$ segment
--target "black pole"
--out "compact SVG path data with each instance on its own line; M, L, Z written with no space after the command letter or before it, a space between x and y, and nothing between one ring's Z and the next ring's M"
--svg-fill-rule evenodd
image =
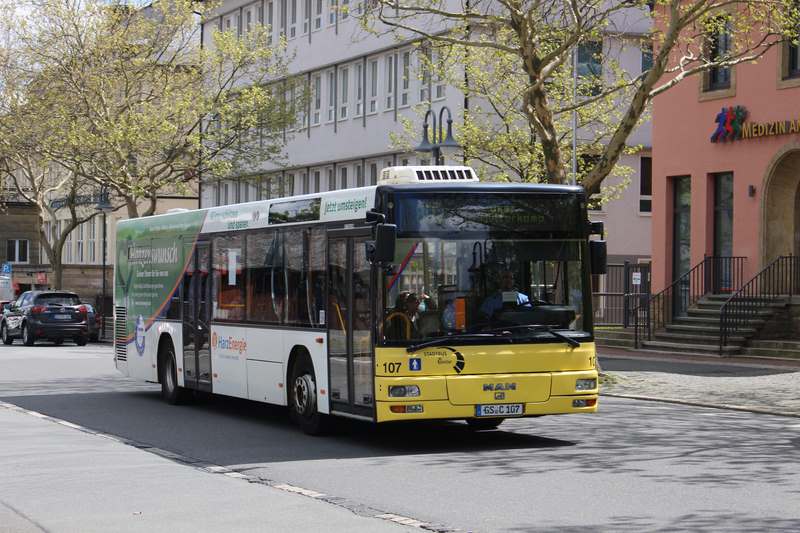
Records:
M102 295L101 326L100 339L105 341L106 315L106 273L107 239L107 233L106 214L104 211L102 216L103 228L102 262Z

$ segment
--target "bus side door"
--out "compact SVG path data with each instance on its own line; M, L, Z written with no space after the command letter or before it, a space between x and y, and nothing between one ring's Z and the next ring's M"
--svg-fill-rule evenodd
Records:
M371 231L363 229L347 230L331 230L328 234L328 302L327 307L329 387L332 413L336 413L374 420L374 358L371 333L373 320L372 309L371 265L366 261L365 242L371 238Z

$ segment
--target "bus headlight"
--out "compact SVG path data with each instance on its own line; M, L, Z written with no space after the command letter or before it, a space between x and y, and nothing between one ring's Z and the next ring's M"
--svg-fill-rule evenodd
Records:
M394 386L389 386L389 397L416 397L420 396L420 391L419 386L415 385L398 385Z
M577 379L575 389L576 391L580 391L593 390L597 388L597 382L595 378L589 379Z

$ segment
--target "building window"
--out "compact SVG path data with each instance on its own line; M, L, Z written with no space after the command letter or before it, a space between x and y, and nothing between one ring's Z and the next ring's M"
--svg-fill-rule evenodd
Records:
M312 13L311 12L311 2L308 2L308 0L303 0L300 8L302 13L301 17L303 21L303 29L302 34L307 35L310 29Z
M708 55L710 61L719 61L724 59L730 54L731 48L731 31L729 22L720 22L720 27L710 34L707 39ZM730 88L731 84L731 68L727 66L722 67L716 66L708 70L706 78L706 82L705 91L711 91Z
M328 191L332 191L336 190L336 185L335 174L333 168L328 168L327 170L328 184Z
M294 38L296 35L297 22L298 14L297 4L297 0L289 0L289 39Z
M793 42L788 42L785 49L786 65L783 76L784 79L793 78L800 78L800 44L796 40ZM798 40L798 37L794 38Z
M378 92L379 74L379 63L377 59L370 61L369 72L369 113L376 113L377 111Z
M364 69L362 63L355 64L355 73L356 95L356 103L355 116L361 116L363 112L364 77Z
M269 0L266 4L266 18L267 44L270 45L273 43L274 19L274 2Z
M340 84L339 95L339 118L343 120L348 117L348 105L349 71L348 67L341 67L339 71Z
M365 185L364 182L363 167L359 164L355 166L356 176L356 186L358 187L362 187Z
M338 0L329 0L329 25L335 25L337 18L337 13L338 9L337 8Z
M341 17L343 20L348 18L349 16L349 0L341 0L341 11L342 15Z
M410 63L411 51L406 51L402 53L402 80L401 85L402 89L400 95L400 106L403 107L410 105L409 98L410 80L411 76L410 67Z
M9 239L7 242L7 246L6 261L13 263L28 263L29 261L28 253L29 249L29 240L25 239Z
M260 26L264 24L264 8L263 4L259 4L257 7L257 22Z
M88 221L88 236L87 245L88 255L87 260L91 263L95 263L97 259L96 256L96 220L97 219L93 218Z
M640 157L640 190L639 211L642 213L650 213L652 210L652 157Z
M376 185L377 183L378 168L376 163L371 163L370 168L370 184L372 185Z
M320 190L321 182L320 184L321 178L320 171L314 171L313 190L314 193L320 192Z
M245 31L249 34L252 30L253 22L252 11L251 9L247 9L245 12Z
M347 189L348 187L348 170L346 166L342 166L341 168L340 166L340 183L341 189Z
M327 113L327 121L332 123L335 117L336 105L336 100L335 96L336 90L336 86L335 71L328 71L328 99L329 101Z
M601 92L602 84L601 80L602 70L602 42L596 41L580 44L577 53L577 75L583 87L583 91L591 95L596 95Z
M228 205L230 197L229 196L229 184L227 181L222 184L221 202L223 202L219 205Z
M386 66L387 72L385 78L387 83L386 94L385 109L389 110L394 108L394 104L395 64L395 57L393 54L386 57Z
M84 259L84 224L79 224L75 230L76 234L76 263L83 263Z
M314 0L315 4L314 25L314 29L316 30L320 29L322 25L323 11L323 0Z
M315 74L313 81L313 94L312 96L313 104L312 125L319 125L321 117L322 80L321 74Z
M653 65L653 46L651 42L643 43L641 50L641 70L643 73L648 71L652 69Z
M62 263L71 263L73 255L73 237L74 231L70 231L66 236L64 240L62 258Z
M445 81L445 59L442 52L436 52L436 60L433 64L435 69L434 76L434 85L435 99L438 100L446 97L445 90L446 86Z
M431 83L430 68L428 57L428 50L424 48L420 50L419 63L419 71L421 74L420 78L419 97L419 102L428 102L430 99L430 85Z

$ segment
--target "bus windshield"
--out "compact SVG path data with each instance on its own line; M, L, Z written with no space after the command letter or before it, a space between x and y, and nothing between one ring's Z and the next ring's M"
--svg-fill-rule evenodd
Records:
M582 260L582 241L577 239L550 240L517 238L477 240L473 238L399 238L396 247L398 260L392 271L384 276L384 311L383 340L390 344L418 343L445 335L488 332L506 329L518 336L526 334L526 325L557 330L582 330L584 311Z

